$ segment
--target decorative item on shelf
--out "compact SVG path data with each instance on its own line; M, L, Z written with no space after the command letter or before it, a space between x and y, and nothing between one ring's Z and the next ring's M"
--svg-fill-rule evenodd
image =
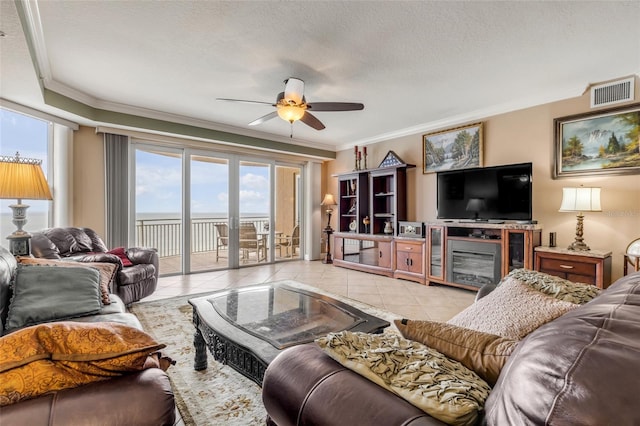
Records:
M578 212L577 217L576 233L575 240L568 248L568 250L581 251L586 251L590 250L589 246L583 241L583 221L584 217L583 212L592 211L602 211L600 200L600 187L584 187L567 187L563 188L563 196L559 212Z
M398 236L407 237L419 238L423 238L424 236L425 227L423 222L419 222L399 221L398 224Z
M365 145L363 148L364 166L365 171L367 168L367 148Z
M365 228L365 233L369 233L369 229L370 221L369 216L365 216L363 219L363 223Z
M486 210L486 204L484 198L470 198L468 202L466 207L466 211L473 212L474 214L474 220L479 220L479 213L480 213Z
M381 162L378 167L380 168L389 167L397 167L405 165L409 167L409 165L400 158L393 150L389 150L385 157Z
M356 195L357 185L357 181L356 179L352 179L351 181L350 179L350 188L351 192L350 195Z
M349 230L353 232L356 232L357 230L357 221L358 220L354 219L349 223Z
M366 145L361 152L360 149L359 151L358 146L354 146L354 156L355 166L354 170L356 171L363 170L367 169L367 150ZM364 156L364 167L362 167L362 160Z
M22 229L27 222L26 213L29 205L22 204L22 199L41 200L52 200L52 196L48 185L41 167L41 160L20 157L17 151L15 157L0 156L0 199L17 199L17 203L9 206L13 211L13 223L18 229L8 236L10 252L15 255L30 255L30 234Z
M321 205L325 206L328 219L327 221L327 225L324 229L326 236L326 249L325 258L321 261L324 263L329 264L333 263L331 254L331 250L330 241L333 230L330 225L331 215L333 211L332 206L338 205L337 204L334 197L332 194L326 193Z
M385 225L383 231L386 234L391 234L395 231L393 231L393 226L391 220L387 220L385 223Z

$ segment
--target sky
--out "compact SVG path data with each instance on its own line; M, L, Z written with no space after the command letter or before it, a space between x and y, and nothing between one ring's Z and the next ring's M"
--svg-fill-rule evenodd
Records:
M168 213L176 216L180 213L182 196L181 181L182 174L181 170L182 164L181 158L138 150L136 150L136 213ZM200 215L208 214L225 215L228 210L229 201L228 184L229 165L226 161L215 162L191 161L191 207L192 213ZM269 215L269 165L240 165L240 214L252 214Z
M42 165L43 171L47 176L47 143L49 122L37 119L0 108L0 156L7 156L14 157L17 151L21 157L38 159L43 160ZM47 226L47 213L51 202L40 200L23 200L23 203L30 206L27 212L27 223L24 229L28 230L41 229ZM17 228L11 222L12 211L8 206L14 203L18 200L0 200L0 245L5 245L4 238Z
M136 149L136 205L137 213L168 213L177 218L181 210L182 191L181 186L182 162L179 157L152 153ZM42 159L43 172L47 173L47 158L48 122L0 108L0 156L14 156L17 150L22 157ZM209 214L225 214L228 210L228 163L223 162L192 161L191 208L193 213L203 217ZM241 164L240 169L240 214L267 215L269 211L269 165ZM30 207L27 213L30 220L25 229L41 229L47 226L45 214L51 204L46 201L28 200ZM11 210L8 206L17 200L0 200L0 213L2 217L0 232L8 235L15 226L10 223Z

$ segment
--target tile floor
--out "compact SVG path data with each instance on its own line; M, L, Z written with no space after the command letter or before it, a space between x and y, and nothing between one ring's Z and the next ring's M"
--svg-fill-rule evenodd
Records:
M390 278L328 265L318 261L307 261L297 260L261 266L255 266L234 270L228 270L187 275L161 277L155 293L141 301L149 301L184 295L194 294L279 280L291 279L372 305L411 319L446 321L471 304L475 297L475 292L439 285L426 286L409 281ZM176 409L177 420L174 426L184 426L184 423Z
M182 295L194 294L279 280L290 279L387 310L407 318L429 320L446 321L474 302L475 292L446 286L436 285L427 286L409 281L390 278L373 274L356 271L325 264L319 261L307 261L297 260L261 266L255 266L238 269L176 276L162 277L154 294L141 301L155 300Z

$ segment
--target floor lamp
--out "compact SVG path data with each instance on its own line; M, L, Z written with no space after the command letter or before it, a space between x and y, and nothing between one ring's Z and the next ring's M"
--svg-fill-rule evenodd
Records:
M577 217L576 232L575 241L566 249L574 251L590 251L588 244L584 243L583 234L584 233L583 222L584 217L583 212L590 211L602 211L600 200L600 192L601 188L597 187L565 187L563 190L563 196L559 212L578 212Z
M29 206L22 203L22 199L41 200L52 200L52 196L48 185L41 167L41 160L25 158L20 157L18 152L14 157L0 156L0 199L17 199L17 203L9 206L13 212L12 222L17 228L12 234L8 236L10 252L14 255L30 255L30 234L22 229L27 222L26 213Z
M333 211L332 206L338 205L337 204L334 197L332 194L325 194L324 198L321 205L326 207L327 221L327 225L324 229L324 233L326 234L326 251L325 256L322 262L326 264L333 264L331 253L330 239L333 232L333 230L330 225L331 217Z

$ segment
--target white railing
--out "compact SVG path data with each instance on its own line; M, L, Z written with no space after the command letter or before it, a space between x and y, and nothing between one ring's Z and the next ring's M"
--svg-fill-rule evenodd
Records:
M152 247L157 248L159 257L177 256L182 254L182 219L140 219L136 221L135 238L135 246ZM217 242L217 233L215 225L226 224L227 220L223 218L200 218L191 220L191 253L198 253L215 251ZM265 232L268 221L267 217L258 217L249 219L241 219L242 222L249 222L254 224L258 232Z

